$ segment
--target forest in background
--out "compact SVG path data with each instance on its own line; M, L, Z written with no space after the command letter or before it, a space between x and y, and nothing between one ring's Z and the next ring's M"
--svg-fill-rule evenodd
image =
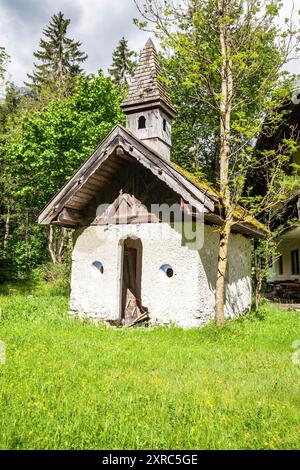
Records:
M116 124L125 124L125 117L120 106L134 73L139 51L129 50L126 39L122 37L112 55L112 64L106 76L101 69L97 75L84 73L82 68L87 56L81 49L81 43L68 37L69 20L60 12L51 19L44 30L38 49L33 56L38 60L23 87L18 87L12 82L4 82L5 65L10 59L2 48L2 85L5 90L5 97L0 105L0 282L27 277L36 268L45 264L44 275L52 277L52 270L48 263L60 264L67 260L66 266L55 268L59 273L68 267L68 257L72 243L72 230L39 226L37 220L39 212L113 128ZM173 128L173 159L194 173L203 174L198 158L199 152L199 142L190 131L199 126L194 111L188 113L189 101L181 108ZM178 91L178 79L175 73L175 80L170 83L170 91L175 105L181 102L183 97ZM170 64L161 53L162 67ZM209 169L207 154L203 160Z
M71 231L66 229L43 227L37 224L38 214L45 205L114 127L125 122L120 106L135 66L135 52L129 50L125 38L121 39L112 57L112 65L107 77L101 69L96 75L84 73L82 68L87 56L81 49L81 43L68 37L68 30L71 20L65 18L63 13L59 12L51 18L50 22L43 31L38 50L34 54L37 62L24 87L17 87L12 83L4 83L5 66L8 60L13 60L1 49L2 78L5 95L0 107L0 281L27 277L35 268L46 263L60 264L67 259L72 241ZM45 268L47 273L51 276L49 269Z
M264 131L269 134L276 131L283 121L285 112L279 112L279 106L290 99L294 78L280 69L287 59L290 38L295 38L297 51L299 40L298 31L291 29L281 34L274 24L279 13L279 0L259 18L260 9L257 2L246 0L249 10L246 17L237 2L224 2L234 6L228 15L213 8L209 1L189 0L187 12L182 16L177 12L164 10L152 13L160 47L160 59L164 74L161 78L169 87L172 100L177 112L172 131L173 140L172 159L181 166L219 188L223 186L220 171L220 153L222 145L220 112L222 76L219 72L222 56L216 46L219 40L215 27L227 21L232 40L236 47L232 60L235 108L231 110L231 157L227 171L228 182L224 186L224 195L231 193L228 214L241 202L254 217L261 216L270 225L274 210L272 201L276 197L283 201L293 197L300 178L288 180L284 170L298 144L292 139L287 140L280 153L270 152L262 158L253 152L253 140ZM12 83L5 83L5 98L0 106L0 281L23 278L33 273L48 278L69 269L69 259L72 243L72 230L39 226L37 220L39 212L117 123L124 124L125 119L120 106L134 72L139 51L129 51L126 39L122 37L112 56L112 64L106 76L101 69L96 76L82 71L87 56L80 42L68 37L69 20L60 12L53 16L43 31L38 50L34 54L35 62L24 88L17 87ZM263 198L243 191L249 167L256 171L264 165L271 184ZM3 78L8 58L4 49L0 48L0 72ZM177 21L179 33L169 33L166 26ZM269 256L270 244L262 249L264 256ZM262 122L268 114L268 125L263 128ZM151 1L146 17L151 20ZM283 42L278 45L278 38L287 40L288 46ZM136 21L142 30L147 24Z

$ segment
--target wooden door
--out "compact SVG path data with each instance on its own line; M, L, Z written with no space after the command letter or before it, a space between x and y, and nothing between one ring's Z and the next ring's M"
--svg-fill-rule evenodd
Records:
M125 325L130 325L141 315L140 288L141 276L138 267L138 260L139 252L137 248L128 247L125 242L124 246L123 257L122 293L122 320Z

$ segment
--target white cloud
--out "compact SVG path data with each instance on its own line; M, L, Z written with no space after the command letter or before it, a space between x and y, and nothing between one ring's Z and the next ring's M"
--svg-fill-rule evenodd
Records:
M120 38L124 35L129 41L129 46L136 50L140 49L146 41L148 34L140 31L133 25L132 20L137 14L133 0L0 0L0 44L4 46L11 57L9 68L10 77L20 86L26 77L26 73L32 71L33 65L33 52L37 49L42 30L48 23L52 15L60 10L64 12L66 17L71 18L71 23L69 35L82 42L82 48L89 56L85 66L87 72L96 72L100 67L105 69L110 65L112 52ZM289 70L300 74L300 59L287 66ZM284 0L283 16L289 16L292 0ZM296 5L300 0L295 0Z
M133 0L0 0L0 44L4 46L11 57L11 62L8 68L9 78L13 80L20 86L26 78L26 73L31 72L33 67L33 53L38 47L39 40L42 34L42 30L48 23L52 15L60 10L64 12L66 17L71 18L71 23L69 31L69 36L81 41L82 49L90 56L84 65L87 72L95 72L100 68L106 69L111 63L112 52L121 37L125 36L129 41L129 46L136 50L142 48L147 39L148 34L140 31L133 25L132 18L137 15Z

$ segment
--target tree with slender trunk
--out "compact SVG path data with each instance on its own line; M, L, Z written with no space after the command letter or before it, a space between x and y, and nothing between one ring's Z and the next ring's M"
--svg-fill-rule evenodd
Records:
M202 108L215 123L218 137L215 142L215 151L218 156L217 183L220 196L220 209L223 221L220 231L217 278L215 296L215 315L217 324L222 326L225 320L226 274L231 233L235 223L259 215L268 200L266 195L259 201L255 198L245 196L245 185L249 168L259 168L263 163L256 158L253 144L262 131L266 132L265 116L268 115L269 130L277 127L282 120L282 114L278 113L279 106L291 91L290 84L282 67L298 52L299 38L299 28L293 24L296 13L292 8L290 19L286 20L283 27L279 26L279 18L282 4L281 0L184 0L180 2L169 0L135 0L136 5L144 21L134 20L141 28L153 31L160 40L163 51L176 56L176 66L180 71L180 85L189 90L190 96L195 95ZM287 155L272 155L274 174L283 174L276 168L282 168L286 161ZM241 203L250 211L241 210Z
M299 147L299 141L298 137L299 129L297 125L288 122L289 117L287 113L283 124L285 131L284 138L278 141L278 134L269 136L272 140L272 146L268 145L262 135L262 141L257 143L255 151L259 160L263 162L262 169L256 168L248 175L249 183L246 189L252 194L262 193L264 197L258 197L257 201L260 207L261 218L268 231L267 237L256 241L253 259L254 308L257 313L261 304L263 289L274 268L274 264L278 261L280 254L281 235L299 223L299 218L294 209L300 193L300 166L295 163L295 155ZM255 180L259 180L259 189L252 184Z
M48 247L51 258L53 264L62 263L65 254L67 250L66 245L67 242L70 242L70 238L69 235L71 230L64 228L54 227L50 225L49 228L48 243Z

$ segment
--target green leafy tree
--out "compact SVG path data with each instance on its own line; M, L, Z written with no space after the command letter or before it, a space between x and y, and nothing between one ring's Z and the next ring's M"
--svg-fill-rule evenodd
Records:
M26 269L45 260L45 245L58 248L53 257L59 259L62 254L62 243L68 241L67 233L46 232L47 228L37 226L37 216L42 208L71 176L78 167L90 154L117 123L123 123L124 118L120 108L122 97L117 89L113 85L111 79L104 77L100 71L96 77L92 75L88 77L80 76L72 96L50 102L41 110L23 113L7 139L4 148L4 168L5 180L14 182L10 188L10 193L14 201L11 217L15 217L15 222L11 232L11 242L9 248L10 257L18 245L18 252L23 260Z
M181 59L177 53L170 56L159 55L165 74L172 101L176 108L177 114L172 127L172 159L182 167L198 176L211 182L215 182L217 177L218 124L214 113L204 105L195 92L195 90L185 86L181 68Z
M205 111L210 122L214 122L212 137L216 136L215 143L215 153L217 157L217 183L219 191L223 221L220 232L215 304L215 314L217 323L222 326L224 322L225 288L225 278L228 261L228 253L231 233L237 220L246 222L249 215L254 216L263 210L262 206L266 198L257 203L250 197L247 201L244 195L246 176L250 167L254 168L263 165L254 154L252 142L261 133L265 115L269 115L269 128L275 127L282 120L282 116L276 112L289 93L282 69L293 52L298 52L299 38L299 30L288 19L282 29L279 25L279 18L282 4L281 0L187 0L176 9L172 0L143 0L142 5L136 0L137 7L146 21L139 23L142 28L148 28L151 22L164 50L168 50L174 57L177 62L177 79L200 106L199 121L205 120ZM270 168L281 168L285 163L286 156L276 155L276 164ZM238 207L241 202L248 206L250 215Z
M5 93L5 97L3 101L0 105L0 132L2 135L6 133L11 126L11 120L16 118L17 112L20 106L22 98L22 94L20 89L13 84L15 83L9 82L6 86Z
M7 201L7 195L5 194L4 187L6 188L8 184L4 185L4 181L3 170L4 167L3 162L3 147L5 140L5 124L9 113L8 109L8 98L4 94L5 81L4 78L7 62L9 58L3 47L0 47L0 97L1 101L0 106L0 235L3 242L2 247L0 243L0 255L1 255L1 251L5 252L7 247L10 223L10 212L8 208ZM1 262L1 256L0 257L0 264L3 264L3 259ZM4 272L3 265L2 267L2 272ZM4 99L1 95L5 96ZM4 276L0 276L0 279Z
M81 43L67 37L67 31L70 24L70 19L65 19L63 12L53 15L48 26L43 31L45 38L40 40L40 49L34 53L34 57L38 59L40 63L34 65L35 69L32 74L27 74L32 82L26 83L34 92L38 92L42 89L48 88L55 96L62 97L66 95L73 89L75 77L82 73L81 64L87 59L87 55L80 50Z
M130 51L128 47L128 41L123 37L119 42L117 47L113 53L113 60L111 68L109 69L109 73L115 85L119 87L123 86L128 84L133 75L134 71L136 67L136 61L134 60L137 54L133 51Z
M0 106L0 168L5 169L5 152L4 150L6 142L14 131L19 118L19 114L27 107L23 104L26 100L26 95L27 89L16 87L13 83L9 82L6 87L6 92L4 101ZM19 216L19 209L13 194L15 187L15 183L13 174L9 175L0 170L0 240L3 240L2 247L2 254L5 259L9 250L12 228L18 220ZM12 267L10 262L10 266L9 273L12 272ZM29 213L26 220L29 221Z

